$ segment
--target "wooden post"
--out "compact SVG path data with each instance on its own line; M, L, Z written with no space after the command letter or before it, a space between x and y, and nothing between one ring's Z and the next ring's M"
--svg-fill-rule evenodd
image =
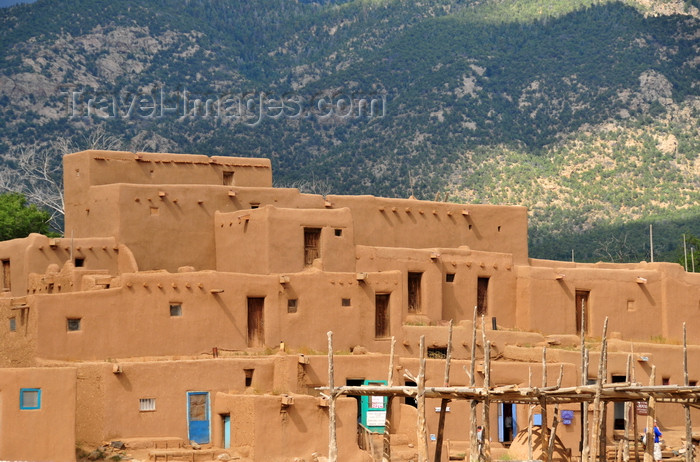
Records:
M547 460L551 460L553 455L554 444L556 439L556 433L558 425L559 419L558 417L559 413L559 403L557 402L554 407L554 414L553 419L552 430L549 436L549 440L547 450ZM563 364L560 364L560 370L556 388L558 389L561 388L563 377Z
M585 344L586 322L586 308L585 303L582 304L581 321L580 343L581 355L581 378L580 382L582 386L586 386L588 377L588 352ZM580 404L581 414L581 440L580 444L581 458L581 462L588 462L589 449L588 448L588 402L585 401Z
M417 424L418 438L418 454L419 462L429 462L429 455L426 422L425 389L425 370L426 366L425 349L425 337L423 334L420 339L419 372L417 386L418 426Z
M441 403L435 452L435 462L441 462L443 434L446 411L447 404L449 403L450 399L442 398ZM452 344L453 322L454 321L450 320L448 335L444 381L444 386L449 387L450 364L452 351ZM448 455L448 461L449 459L449 453Z
M599 447L599 459L606 460L607 454L607 413L608 405L607 401L601 401L600 404L601 408L600 413ZM602 380L603 386L607 381L607 371L608 357L607 340L605 338L603 352L603 366L604 368L602 376Z
M635 462L639 462L639 442L637 438L638 432L638 423L636 407L636 402L633 408L633 424L634 446L634 450ZM631 383L636 383L636 377L635 368L636 367L632 366L631 371ZM634 346L632 343L631 348L631 354L634 359L634 350Z
M624 444L622 448L622 456L623 462L629 462L629 452L630 430L630 416L631 402L626 400L624 403ZM627 358L626 375L626 379L625 379L628 384L631 383L631 372L632 356L630 353Z
M329 462L337 462L337 447L336 424L336 400L337 396L334 387L334 375L333 352L333 332L329 331L327 334L328 338L328 372L329 394L330 397L329 402Z
M655 435L654 428L655 412L656 404L654 396L649 396L648 401L648 411L646 421L646 430L645 428L646 441L644 457L644 462L653 462L653 452ZM650 377L649 385L652 386L655 384L656 365L653 365Z
M685 447L686 449L685 458L686 462L691 462L695 459L693 454L694 448L692 442L692 427L690 407L686 402L683 405L685 413L686 441ZM686 324L684 321L683 326L683 357L684 379L684 385L689 387L688 362L687 337Z
M602 341L600 354L599 355L599 364L596 391L594 399L593 410L594 414L593 421L593 427L591 431L591 448L590 461L593 462L597 460L599 450L600 434L600 426L601 412L600 407L601 402L600 397L601 395L606 372L605 361L605 349L606 349L608 318L606 317L604 324Z
M477 437L477 410L478 400L471 400L470 405L470 462L478 462L478 455L476 450L478 446ZM476 333L477 311L477 306L474 306L473 319L472 339L470 359L471 359L470 368L470 386L474 388L476 383L475 376L476 350Z
M540 396L541 417L542 421L540 436L540 447L544 461L544 462L548 462L547 455L548 453L546 449L548 446L548 419L545 393ZM546 356L547 350L545 345L542 351L542 388L547 388L547 363Z
M489 389L491 385L490 380L490 358L491 342L487 341L485 344L484 357L484 369L485 373L484 384L484 389L486 393L483 402L482 427L481 440L478 444L481 449L480 454L481 460L490 461L491 459L490 446L490 406Z
M383 437L382 462L391 462L391 440L390 436L391 426L391 417L393 396L388 396L387 399L386 409L385 426ZM396 341L395 337L392 335L387 383L389 387L393 386L394 366L395 347Z
M530 405L528 409L528 460L531 461L533 460L532 429L533 431L533 413L534 405ZM530 366L528 369L528 388L532 390L532 370Z

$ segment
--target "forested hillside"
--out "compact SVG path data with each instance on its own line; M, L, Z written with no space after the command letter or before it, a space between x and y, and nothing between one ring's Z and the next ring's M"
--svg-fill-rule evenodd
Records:
M35 3L0 10L0 153L5 169L17 168L17 157L28 149L49 150L57 167L60 161L59 138L76 147L96 127L118 137L123 149L271 157L277 183L320 193L371 194L432 199L436 196L469 202L523 204L531 208L531 254L542 258L570 258L572 248L582 260L648 260L648 223L657 223L657 254L672 259L685 232L700 235L700 58L700 1L483 0L479 1L431 0L408 2L389 0L316 1L130 0L40 0ZM609 251L624 236L623 253Z

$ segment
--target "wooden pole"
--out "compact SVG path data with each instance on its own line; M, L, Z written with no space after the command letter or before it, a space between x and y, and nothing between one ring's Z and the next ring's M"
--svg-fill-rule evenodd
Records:
M336 424L336 401L337 395L334 386L334 374L333 351L333 332L329 331L327 334L328 338L328 372L329 394L330 397L329 402L329 462L337 462L337 447Z
M646 441L644 457L644 462L653 462L653 452L655 435L654 428L656 401L654 397L650 396L648 399L648 409L646 421L646 430L645 428ZM653 364L650 379L649 386L654 386L655 380L656 366Z
M436 442L435 455L434 462L441 462L443 437L446 411L447 404L451 401L449 399L443 398L441 402L437 435ZM444 386L449 387L450 364L452 351L452 344L453 322L454 321L450 320L448 335L444 381Z
M483 401L482 427L481 440L478 444L481 448L480 455L482 460L489 461L491 460L490 444L490 406L489 389L491 385L490 380L490 360L491 342L487 341L485 344L484 357L484 368L485 372L484 387L486 394Z
M390 439L391 426L392 400L393 396L388 396L387 399L386 410L385 425L383 437L382 458L382 462L391 462L391 437ZM393 386L395 348L396 340L394 336L392 336L389 363L389 367L387 381L389 387Z
M622 456L623 462L629 462L629 452L630 430L630 416L631 402L626 400L624 403L624 444L622 448ZM631 372L632 356L630 353L627 358L626 373L626 377L625 379L627 383L631 383Z
M692 427L690 407L686 402L683 406L685 412L686 442L685 446L686 450L685 457L686 462L691 462L695 459L693 454L694 448L692 442ZM684 385L689 387L688 361L687 336L686 324L684 321L683 326L683 357L684 379Z
M599 458L605 461L607 456L607 413L608 405L607 401L601 401L600 405L601 407L600 414L599 447ZM603 386L607 381L608 350L607 347L607 338L604 343L603 354L603 360L604 370L602 376Z
M534 405L530 405L528 409L528 460L531 461L533 460L532 429L533 429L533 413ZM530 366L528 369L529 374L528 375L528 388L532 389L532 370Z
M594 400L593 409L594 414L593 419L593 427L591 431L591 448L590 461L592 462L596 460L599 452L600 432L600 420L601 416L600 407L600 398L602 391L606 371L605 364L605 355L608 318L606 317L604 324L602 341L600 354L599 355L599 364L596 391Z
M556 433L559 421L558 414L559 416L559 403L556 403L554 407L554 413L553 417L552 430L549 436L547 451L547 460L551 460L553 455L554 444L556 439ZM560 364L560 370L556 388L558 389L561 388L563 377L563 364Z
M636 402L633 408L633 424L634 446L634 450L635 462L639 462L639 442L637 438L638 432L638 421L637 417ZM631 369L631 383L636 383L636 370L634 366ZM631 354L634 359L634 350L634 346L632 343L631 348Z
M542 422L540 436L540 449L545 462L549 460L547 457L548 452L546 449L548 446L549 435L547 408L545 395L543 394L540 398L541 416ZM542 351L542 388L547 388L547 361L546 356L547 350L545 345Z
M588 355L585 343L586 323L586 305L584 301L582 304L580 327L581 371L581 378L580 382L582 386L586 386L588 377ZM581 439L580 443L581 459L582 462L588 462L588 402L582 402L580 406L581 412Z
M418 452L419 462L429 462L429 454L426 421L425 388L425 371L426 367L425 348L425 337L423 334L420 338L419 372L417 386L418 423L417 427L418 435Z
M477 433L477 412L478 400L471 400L470 405L470 462L478 462L478 455L476 449L478 448ZM474 306L473 319L472 340L470 358L470 386L474 388L476 384L475 375L476 351L476 334L477 312L477 306Z

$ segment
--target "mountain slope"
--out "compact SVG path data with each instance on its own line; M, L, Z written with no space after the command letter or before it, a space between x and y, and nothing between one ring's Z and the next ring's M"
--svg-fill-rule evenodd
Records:
M14 145L46 144L58 137L76 138L97 126L122 137L128 149L271 157L277 182L320 192L431 197L449 190L451 197L476 202L525 204L532 209L533 256L550 256L535 243L565 232L656 217L687 220L699 214L698 116L700 109L698 9L693 2L608 3L568 0L426 1L419 4L389 0L333 2L226 2L217 0L108 2L101 0L41 1L0 11L0 151L11 168Z

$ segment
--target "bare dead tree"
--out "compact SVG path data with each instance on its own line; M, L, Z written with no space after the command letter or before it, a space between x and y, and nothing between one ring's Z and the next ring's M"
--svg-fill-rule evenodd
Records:
M33 144L13 146L3 158L4 163L11 167L0 170L0 192L14 192L23 194L29 202L37 205L50 213L50 226L54 231L62 232L62 227L64 212L63 179L62 159L64 155L86 149L119 149L123 144L120 138L108 134L101 125L76 141L61 137L46 145Z

